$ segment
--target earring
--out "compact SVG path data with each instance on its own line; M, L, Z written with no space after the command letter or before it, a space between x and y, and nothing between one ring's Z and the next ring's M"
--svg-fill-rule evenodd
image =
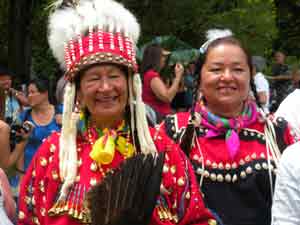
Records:
M78 100L76 100L75 105L74 112L76 113L80 113L81 111L81 109L80 104Z

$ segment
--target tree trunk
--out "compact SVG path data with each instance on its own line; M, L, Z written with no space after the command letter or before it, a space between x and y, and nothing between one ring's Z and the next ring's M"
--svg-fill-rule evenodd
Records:
M31 55L31 26L32 10L32 6L33 0L9 0L9 20L8 25L9 29L8 50L9 66L15 73L17 77L18 82L24 82L28 80L30 75Z

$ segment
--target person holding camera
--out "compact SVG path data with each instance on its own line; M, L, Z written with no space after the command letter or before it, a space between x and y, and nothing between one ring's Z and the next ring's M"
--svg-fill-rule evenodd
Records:
M14 146L11 146L12 143L11 130L10 126L5 122L2 120L0 120L0 147L1 145L0 152L0 156L1 154L0 161L0 167L6 170L13 166L18 160L23 152L28 138L30 134L22 129L16 132L16 134L18 141Z
M24 150L30 133L21 128L19 130L12 126L13 130L4 120L0 120L0 156L1 154L0 161L0 168L3 168L7 172L12 191L13 191L13 195L17 198L18 194L19 179L20 173L18 173L24 169L20 166L18 162L22 156Z
M167 58L170 53L157 44L152 44L147 47L144 52L141 67L141 73L143 77L143 88L142 97L144 102L152 108L163 117L172 112L171 105L170 104L178 91L183 76L184 68L180 63L176 64L174 69L175 77L170 86L167 86L163 81L159 73L165 67Z
M30 133L24 152L24 157L22 157L20 164L24 164L23 168L26 170L30 163L32 158L44 139L48 137L52 132L60 130L60 126L57 123L55 117L55 106L50 103L49 98L48 89L49 91L49 82L44 79L33 79L29 82L28 89L28 99L30 108L25 110L20 114L19 118L22 122L22 127L24 131Z
M44 139L48 137L54 131L58 131L60 128L55 119L55 107L49 101L48 91L49 89L49 81L42 79L32 79L28 84L28 100L30 107L20 113L18 118L16 122L10 127L12 128L11 135L11 143L17 146L21 139L27 138L23 145L23 150L21 155L17 162L17 171L20 173L15 176L10 177L10 183L14 194L16 198L18 198L20 178L21 178L27 169L34 155L39 147L42 143Z

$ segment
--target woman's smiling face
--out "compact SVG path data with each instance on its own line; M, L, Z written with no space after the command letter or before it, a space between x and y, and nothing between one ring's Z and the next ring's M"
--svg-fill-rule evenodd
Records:
M80 101L88 110L91 115L92 119L110 120L113 118L118 119L122 119L124 114L128 99L128 87L126 73L117 66L110 64L102 64L93 66L85 71L82 76L80 82L80 86L79 95Z
M250 87L250 69L248 63L246 54L241 47L230 43L222 43L209 49L207 53L206 59L201 71L200 89L206 101L208 107L213 113L222 115L224 109L231 111L235 109L241 110L243 106L243 102L247 99Z

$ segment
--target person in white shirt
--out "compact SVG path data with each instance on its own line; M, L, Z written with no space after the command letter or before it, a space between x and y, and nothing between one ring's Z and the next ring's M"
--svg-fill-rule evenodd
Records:
M297 88L285 98L279 106L276 112L275 113L275 118L282 117L289 123L296 138L299 139L300 137L300 117L299 113L300 109L300 89L298 88Z
M260 103L265 113L268 114L269 112L269 103L270 93L269 84L264 75L260 70L259 72L259 67L255 64L257 63L253 63L253 69L254 81L256 88L256 89L258 96L258 100Z
M275 117L281 117L285 118L286 121L288 121L291 127L293 132L296 139L300 140L300 118L299 114L300 108L300 100L299 102L300 96L300 72L298 68L297 68L293 71L292 75L293 79L293 91L282 101L277 110L275 113Z
M300 142L296 142L296 143L288 147L284 152L280 161L279 169L276 180L275 187L272 210L272 225L299 225L300 223L300 165L299 161L300 157Z

